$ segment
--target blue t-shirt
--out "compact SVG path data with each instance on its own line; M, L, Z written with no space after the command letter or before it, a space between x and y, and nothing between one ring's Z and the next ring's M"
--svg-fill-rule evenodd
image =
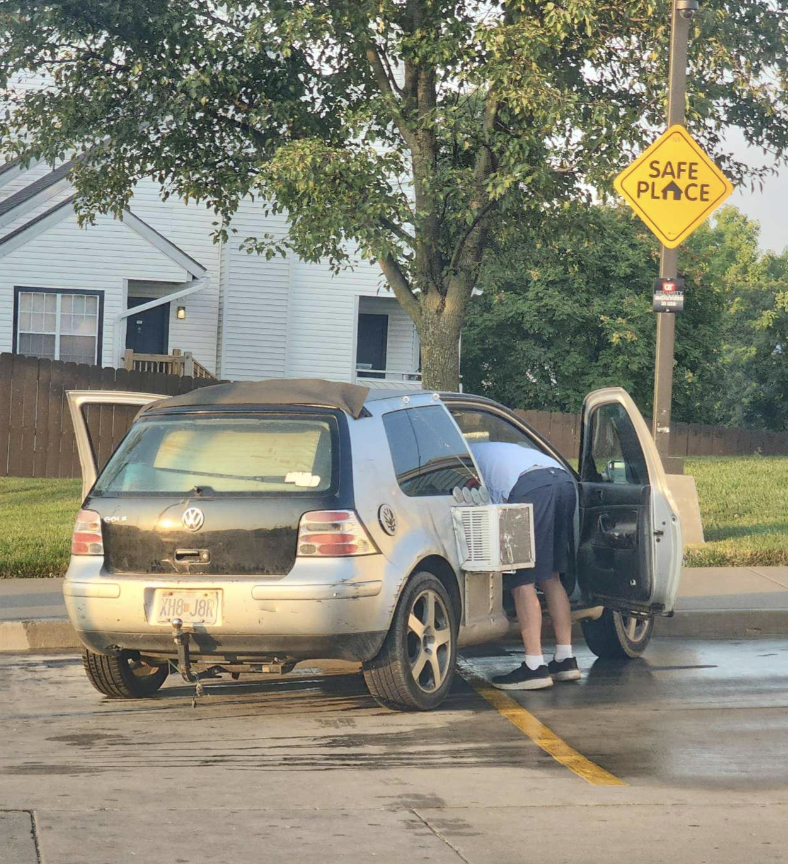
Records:
M508 499L513 488L522 474L535 469L544 468L555 468L565 471L564 467L560 462L536 449L528 448L513 443L495 442L471 443L472 452L482 474L493 503L502 503Z

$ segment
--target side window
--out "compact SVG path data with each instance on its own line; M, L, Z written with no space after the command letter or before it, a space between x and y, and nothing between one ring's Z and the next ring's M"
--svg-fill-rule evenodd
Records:
M455 487L477 487L481 485L465 442L452 423L444 408L437 406L409 409L388 413L382 417L399 485L405 494L411 497L450 495Z
M536 443L524 432L513 424L495 414L484 411L463 408L452 410L452 414L466 440L471 444L493 442L513 443L528 449L540 450Z
M611 403L595 409L590 416L584 442L581 479L585 481L644 486L649 484L648 473L642 448L631 419L623 406L617 403Z

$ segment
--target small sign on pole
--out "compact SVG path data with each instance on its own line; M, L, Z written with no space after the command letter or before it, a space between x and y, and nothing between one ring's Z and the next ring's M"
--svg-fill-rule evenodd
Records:
M654 280L653 308L655 312L679 313L684 311L685 283L683 278L658 278Z

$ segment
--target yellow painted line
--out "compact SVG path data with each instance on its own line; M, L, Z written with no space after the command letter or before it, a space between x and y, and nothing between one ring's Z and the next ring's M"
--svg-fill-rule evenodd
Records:
M574 749L516 701L474 673L465 663L461 663L459 668L463 677L479 694L513 725L527 736L545 752L558 762L589 783L596 786L628 786L627 783L588 759Z

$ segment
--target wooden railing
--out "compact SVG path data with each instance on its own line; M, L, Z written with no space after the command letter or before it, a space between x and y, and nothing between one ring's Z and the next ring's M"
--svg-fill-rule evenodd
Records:
M123 356L123 365L126 370L133 371L169 374L196 378L213 379L213 375L193 357L191 352L183 352L179 349L173 349L172 353L167 355L135 353L132 349L126 349Z

